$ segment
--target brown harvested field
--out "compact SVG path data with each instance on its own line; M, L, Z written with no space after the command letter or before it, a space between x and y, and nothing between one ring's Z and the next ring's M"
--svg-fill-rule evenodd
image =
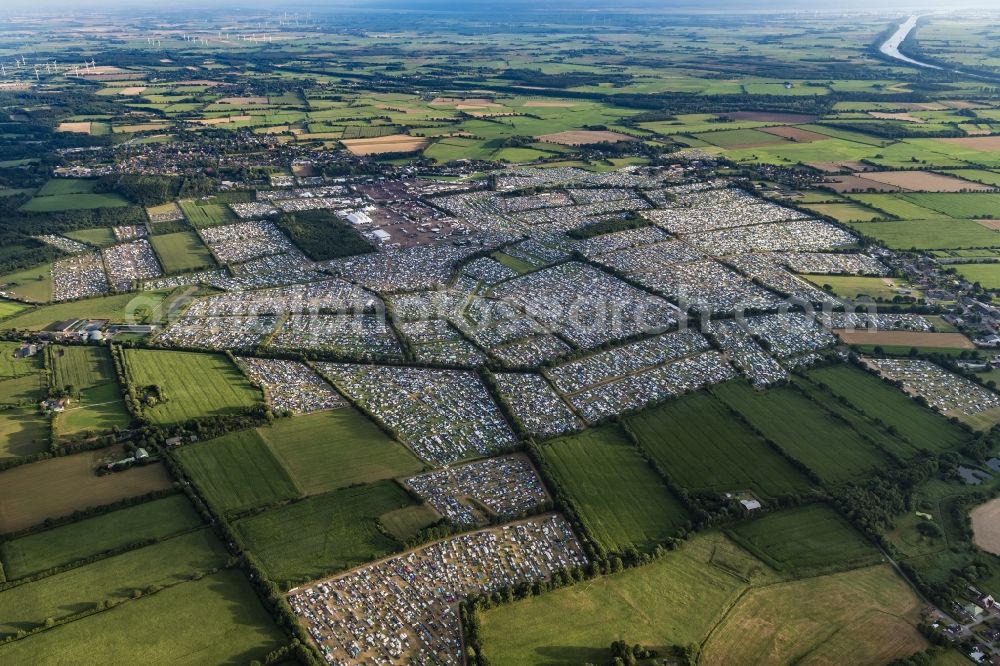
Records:
M252 116L246 115L238 115L236 116L232 116L209 118L195 119L190 122L208 126L241 121L248 121L252 119Z
M81 133L89 134L91 130L91 122L88 121L84 122L63 122L56 128L56 132Z
M48 518L57 518L88 507L104 505L129 497L141 495L170 487L172 481L163 465L155 464L98 477L94 471L97 465L108 457L108 449L71 455L18 466L0 473L0 533L18 530L37 524Z
M984 550L1000 556L1000 498L996 498L974 508L970 514L975 544Z
M989 152L1000 151L1000 135L994 136L985 136L946 138L937 139L937 141L960 146L967 149L985 152Z
M830 137L812 131L790 126L776 126L772 127L762 127L757 129L759 131L788 139L795 142L810 142L824 140L828 140Z
M922 124L926 122L925 120L911 115L908 113L879 112L873 111L868 114L877 119L902 121Z
M345 148L353 154L359 156L400 152L410 152L420 150L428 145L429 139L401 134L394 134L381 137L341 140Z
M824 182L822 186L840 193L847 192L863 192L871 190L881 192L895 192L902 191L901 187L880 183L854 175L832 177L829 182Z
M268 104L268 97L256 96L254 97L225 97L216 101L217 104L240 105L264 105Z
M988 104L984 104L965 100L942 100L941 104L945 107L958 110L967 109L977 109L990 108Z
M129 96L139 95L146 90L146 86L129 86L125 87L122 87L117 90L117 94Z
M813 123L818 117L814 115L773 112L732 112L720 114L721 116L735 120L762 122L773 122L795 124Z
M870 172L865 174L864 179L885 185L895 186L909 191L928 192L991 191L993 188L979 183L975 183L947 175L923 171L890 171L886 172Z
M137 124L116 126L112 129L116 133L134 133L150 131L155 131L165 129L170 126L168 123L145 123L143 124Z
M986 219L982 220L976 220L976 222L988 229L996 231L1000 231L1000 220L990 219Z
M965 336L960 333L951 333L875 330L857 329L853 330L836 328L835 332L842 341L848 344L939 348L962 349L975 349L975 345Z
M575 106L575 103L570 102L537 100L529 100L522 106L527 107L550 108L570 108Z
M312 177L318 175L318 172L315 166L311 164L292 164L291 169L294 176L301 177Z
M636 139L630 136L610 131L576 130L570 130L551 134L543 135L537 137L540 141L575 146L607 142L612 143L626 141L635 141Z
M27 90L31 88L31 84L26 82L4 82L0 84L0 90L6 91L19 90Z

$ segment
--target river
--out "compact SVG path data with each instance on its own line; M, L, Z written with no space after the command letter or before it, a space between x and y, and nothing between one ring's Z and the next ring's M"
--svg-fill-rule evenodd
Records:
M901 24L893 35L881 45L880 52L892 58L914 65L927 68L941 70L941 67L931 64L922 62L908 57L899 52L900 45L915 27L917 22L920 17L916 16L911 16L905 22Z

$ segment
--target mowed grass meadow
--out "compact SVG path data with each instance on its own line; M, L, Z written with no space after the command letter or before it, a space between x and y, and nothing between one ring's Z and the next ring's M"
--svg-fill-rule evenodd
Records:
M625 432L614 426L604 426L544 443L538 447L548 473L552 474L557 485L570 500L589 534L601 548L611 552L620 552L632 547L648 552L674 535L688 518L686 510L655 471L640 455Z
M225 355L153 350L125 349L124 353L124 368L130 385L138 392L149 386L158 386L165 400L144 410L144 415L157 424L179 423L198 417L237 414L263 403L263 393L249 383L235 365Z
M91 346L48 346L46 352L54 386L61 389L69 388L76 401L70 404L66 410L58 415L56 420L59 435L73 435L81 432L108 430L115 426L126 426L131 418L125 406L120 386L117 380L109 350L105 347Z
M412 475L420 472L424 466L410 451L392 439L364 415L352 408L343 408L277 420L272 424L257 431L305 494L317 494L357 484Z
M177 494L28 535L0 544L0 558L8 580L21 578L118 548L152 539L158 539L199 527L203 522L185 495Z
M639 443L676 484L695 491L731 492L750 490L763 498L808 491L812 485L807 478L729 411L727 407L708 394L697 393L642 412L626 420L627 427Z
M170 274L214 267L216 263L212 255L196 233L192 231L183 231L174 233L152 236L150 242L159 259L165 273Z
M245 543L245 548L259 559L272 580L287 586L353 567L388 555L399 550L403 544L379 529L379 516L407 507L420 505L394 481L383 481L374 484L347 488L330 493L310 497L236 522L235 527Z
M208 503L217 511L224 514L301 496L301 492L255 430L242 430L213 440L186 445L171 453L188 475Z
M194 581L173 586L154 594L120 604L109 610L0 646L0 662L12 664L58 665L63 664L201 664L246 663L263 660L266 654L286 643L288 639L273 622L243 574L237 570L224 570Z

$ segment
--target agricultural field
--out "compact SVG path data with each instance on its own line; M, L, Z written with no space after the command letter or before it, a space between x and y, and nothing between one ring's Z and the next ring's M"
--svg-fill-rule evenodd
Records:
M628 436L619 427L601 426L578 434L549 441L539 447L547 472L551 471L555 484L574 506L591 537L605 550L615 552L631 547L647 552L674 535L687 518L683 505L668 489L664 482L635 449Z
M902 281L894 278L832 275L811 275L803 277L817 286L829 291L841 298L853 300L865 297L875 300L892 301L894 297L902 295L905 291L907 295L919 295L919 291L915 290Z
M126 293L77 301L72 301L34 308L5 321L4 325L13 328L34 331L42 331L58 321L80 318L108 319L114 322L126 322L134 318L141 322L145 316L168 297L164 292L145 292L139 295Z
M145 663L221 663L261 659L288 640L274 624L242 573L237 570L224 570L197 580L170 587L154 594L120 604L106 611L0 646L0 659L10 663L27 663L51 665L70 663L106 664L127 662L135 660ZM149 635L140 643L134 639L141 634Z
M215 261L208 249L194 231L182 231L180 232L152 236L150 242L166 274L179 273L214 267Z
M750 490L762 499L771 497L808 492L812 484L804 476L761 438L735 417L726 406L708 394L694 394L627 418L626 425L639 443L676 484L693 491L732 492Z
M0 533L16 531L41 523L47 518L58 518L86 508L106 505L123 499L169 488L172 480L160 464L137 467L123 472L98 477L95 473L96 467L110 456L113 460L122 456L119 452L100 450L69 455L18 466L0 473ZM59 493L49 492L53 488L61 488Z
M839 365L813 369L808 374L809 379L830 391L839 398L848 401L852 407L874 419L880 420L918 448L936 452L956 448L968 439L969 435L963 430L932 410L920 406L909 396L862 369Z
M955 269L962 278L972 283L977 283L981 285L983 289L994 291L1000 290L1000 263L977 263L973 264L952 264L950 267Z
M73 387L72 394L78 395L80 390L94 387L115 380L115 373L110 353L107 348L94 346L57 346L53 345L46 348L49 367L52 373L52 382L55 387Z
M141 395L156 386L157 403L146 406L142 413L155 423L178 423L200 417L243 413L262 404L263 397L260 391L248 383L236 366L224 355L152 350L125 349L123 353L126 380L131 388Z
M851 223L851 227L859 233L892 249L909 250L954 249L1000 247L1000 233L985 226L974 220L956 219L933 219L863 223Z
M245 430L228 434L217 439L184 446L171 453L211 507L223 515L298 497L301 493L280 463L270 452L266 444L254 430Z
M69 231L64 234L67 237L80 242L98 247L104 247L115 244L116 240L112 229L108 227L97 227L99 228L84 229Z
M202 520L185 495L178 494L113 511L80 521L23 536L0 544L0 559L7 578L13 580L35 574L105 552L150 540L159 539L194 529L202 525Z
M373 484L352 487L321 495L317 495L253 516L239 520L234 524L248 551L257 556L271 579L287 586L343 570L387 555L400 549L403 544L379 530L379 517L403 508L418 505L411 496L393 481L382 481Z
M181 200L178 204L187 220L196 228L208 227L238 221L235 215L226 205L215 203L197 203L193 201Z
M410 476L421 471L423 464L407 449L393 440L369 419L351 407L279 420L257 431L303 493L311 495L383 479Z
M147 546L11 588L0 593L0 635L8 635L44 624L49 617L57 620L99 606L106 601L114 603L129 600L134 590L145 590L153 586L164 586L188 580L191 574L221 567L226 563L227 551L210 530L200 529Z
M753 391L747 383L730 382L713 389L713 393L730 407L744 416L752 426L765 437L773 441L789 456L797 460L826 483L837 483L857 478L887 466L889 462L884 455L850 426L791 388L780 388L762 392ZM816 432L825 433L821 442L814 437ZM773 419L772 414L783 414L783 419Z
M4 291L11 296L29 303L48 303L52 297L51 264L42 264L31 268L16 271L0 276L0 284L4 285ZM4 327L12 327L9 320L4 320ZM5 311L9 310L9 306L5 306ZM16 313L4 314L8 316Z
M771 513L728 529L727 534L736 542L774 569L794 577L803 577L866 566L880 562L881 556L877 549L860 535L846 520L830 507L818 503Z

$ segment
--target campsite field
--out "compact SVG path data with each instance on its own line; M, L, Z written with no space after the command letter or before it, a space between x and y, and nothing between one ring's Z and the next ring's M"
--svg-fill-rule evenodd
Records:
M903 437L919 448L935 452L955 448L968 439L967 433L930 409L923 408L904 393L863 370L843 365L812 369L808 374L809 379L825 387L838 397L848 401L854 408L894 428Z
M114 549L152 539L158 539L195 528L203 523L186 496L177 494L28 535L0 544L0 556L7 579L12 580L28 576Z
M614 426L604 426L544 443L538 447L548 470L554 475L556 484L570 500L592 538L606 551L619 552L633 545L641 551L649 551L675 534L687 517L684 507L668 489L663 481L634 448L626 433Z
M753 427L778 445L785 453L803 464L825 482L836 483L860 477L888 464L888 460L851 427L792 389L781 388L763 392L754 391L748 384L734 381L714 388L713 392L729 406L744 415ZM811 434L817 432L825 432L822 443ZM774 419L773 414L782 414L784 418Z
M877 549L860 535L849 523L831 508L818 503L771 513L728 529L727 535L774 569L797 578L870 565L879 562L881 557Z
M366 417L352 408L334 410L279 420L270 426L259 429L260 435L283 464L297 484L307 494L317 494L361 483L412 475L420 472L424 465L407 449L393 440Z
M215 266L215 261L208 249L194 231L181 231L179 232L152 236L150 242L159 259L165 274L178 273L213 267Z
M383 481L374 484L352 487L321 495L317 495L236 522L234 526L243 539L247 550L259 558L270 577L286 587L352 567L387 555L401 548L402 544L380 531L377 522L380 516L408 506L418 506L415 500L393 481Z
M763 498L808 491L810 482L761 438L742 423L720 402L708 394L696 393L628 418L626 424L641 445L676 484L697 491L732 492L750 490Z
M94 471L98 463L108 452L101 450L69 455L15 467L3 472L3 481L0 485L0 533L15 531L40 523L45 519L64 516L81 509L109 504L118 500L170 487L172 480L162 465L156 464L138 467L119 473L98 477ZM51 492L51 488L61 488L59 493Z
M51 666L68 663L80 663L80 654L86 654L95 663L246 663L264 658L267 653L287 642L287 637L276 627L242 573L237 570L224 570L201 579L170 587L154 594L120 604L109 610L0 646L0 660L9 663L30 663ZM135 637L140 635L146 636L140 643Z
M198 417L237 414L261 404L263 400L262 393L251 385L233 363L222 354L213 354L152 350L127 349L123 351L125 371L128 383L139 393L144 387L157 386L166 400L144 410L144 414L153 422L162 424L183 422Z
M8 635L23 629L44 624L47 618L58 620L100 605L105 601L117 602L130 598L134 590L144 590L152 586L163 586L187 580L191 574L223 566L227 557L226 549L208 529L201 529L144 547L14 587L0 594L0 633Z
M219 438L182 447L172 453L207 501L218 513L225 514L297 497L301 494L288 474L254 429L231 433Z

